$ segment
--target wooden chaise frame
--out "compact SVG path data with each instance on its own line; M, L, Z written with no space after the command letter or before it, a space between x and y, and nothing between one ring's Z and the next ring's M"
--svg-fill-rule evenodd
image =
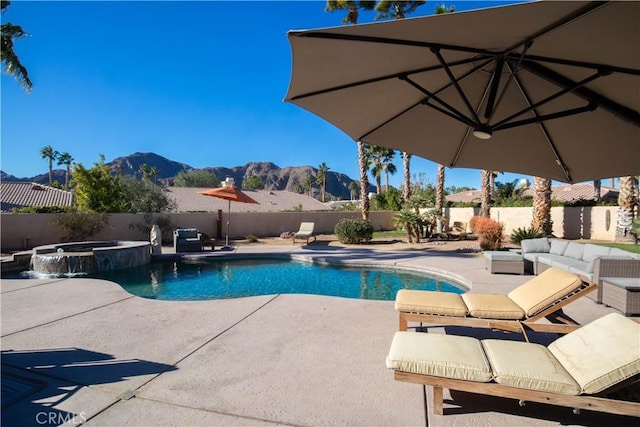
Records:
M478 394L514 399L518 399L521 406L526 402L534 402L572 408L576 414L582 409L621 415L640 417L640 404L638 400L638 392L632 389L632 385L640 382L640 376L636 376L624 381L597 395L579 395L575 396L523 389L506 386L492 382L488 383L468 381L405 372L394 370L394 379L400 381L423 385L423 396L425 416L425 421L428 425L428 405L426 393L426 386L433 386L433 411L435 415L444 415L443 408L443 388ZM636 401L619 400L603 397L627 388L629 393L634 394Z
M584 282L579 288L557 300L534 315L520 320L494 319L480 318L467 316L463 317L439 315L424 313L399 311L399 331L407 331L409 321L433 324L462 326L495 329L512 332L521 332L526 336L526 330L538 332L549 332L566 334L581 326L562 311L563 307L597 288L597 284ZM537 323L537 321L546 317L551 323Z

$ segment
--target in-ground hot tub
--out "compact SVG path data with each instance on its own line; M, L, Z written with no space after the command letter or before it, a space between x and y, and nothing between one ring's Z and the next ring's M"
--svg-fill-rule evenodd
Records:
M35 273L61 275L87 273L133 267L148 264L151 260L151 244L146 241L96 241L72 242L34 247L31 259L31 270Z

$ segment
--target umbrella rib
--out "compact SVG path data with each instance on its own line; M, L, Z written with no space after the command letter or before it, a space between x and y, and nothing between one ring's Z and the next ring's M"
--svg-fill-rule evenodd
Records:
M395 73L364 80L349 83L302 94L291 97L288 101L294 101L305 98L350 88L396 78L405 75L410 75L428 72L441 69L441 64L428 67L424 67L412 70ZM456 61L451 63L452 66L463 65L472 62L487 59L483 56L480 56Z
M557 149L553 141L548 132L547 128L543 122L537 122L538 126L540 126L541 131L549 146L556 160L556 162L561 169L567 181L571 183L573 181L570 174ZM531 99L520 79L514 75L514 80L526 101L531 106ZM535 116L539 116L535 109L532 111Z
M632 68L616 66L607 64L594 63L581 61L535 55L527 55L524 61L537 62L545 62L562 65L572 66L597 70L601 70L605 72L627 74L636 76L640 75L640 70ZM518 53L518 55L509 53L506 57L520 56Z
M445 72L451 81L458 93L461 98L467 107L470 113L472 114L476 121L476 123L480 123L479 117L474 109L471 104L468 98L458 83L458 81L453 74L450 69L447 63L441 53L439 49L432 48L431 50L441 64Z
M506 54L513 51L523 45L530 43L537 38L561 27L597 9L606 5L611 2L594 1L559 19L547 26L530 35L525 39L504 50L503 53Z
M491 126L495 130L510 128L511 127L516 127L508 124L510 121L519 116L540 106L548 103L561 96L571 92L600 77L606 75L605 73L597 72L597 73L580 81L552 95L534 104L530 105L526 108L517 112L495 124ZM565 110L569 112L573 110ZM571 114L577 114L576 112ZM565 115L571 115L570 113ZM562 117L561 115L556 117Z
M637 126L640 126L640 113L630 108L616 102L585 87L578 87L572 92L591 103L595 103L611 112L613 114L629 121ZM553 83L562 87L569 87L577 83L568 78L537 63L528 61L524 61L522 66L533 73Z
M537 115L533 118L525 119L492 127L493 131L497 131L537 123L579 114L596 110L598 106L594 103L590 103L585 106L545 115Z

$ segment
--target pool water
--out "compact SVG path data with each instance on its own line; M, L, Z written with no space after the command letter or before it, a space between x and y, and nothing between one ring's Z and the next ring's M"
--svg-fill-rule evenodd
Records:
M384 300L394 300L397 290L402 289L436 290L445 292L464 293L463 288L434 277L415 273L369 268L347 268L306 263L288 260L256 260L210 261L205 260L196 262L153 262L147 265L128 269L97 272L90 276L116 282L133 295L147 298L165 300L204 300L278 294L313 294L361 299Z

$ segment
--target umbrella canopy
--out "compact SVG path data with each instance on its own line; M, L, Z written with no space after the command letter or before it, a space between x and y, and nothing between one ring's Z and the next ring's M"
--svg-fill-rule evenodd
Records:
M233 179L227 178L222 187L215 188L202 191L199 193L204 195L218 198L228 200L228 210L226 226L225 248L229 248L229 236L230 214L231 201L242 203L251 203L260 204L243 192L233 184Z
M233 185L210 189L199 192L201 194L226 200L231 201L242 203L251 203L258 204L258 202L253 199L249 196Z
M522 173L567 182L640 174L640 2L535 2L473 11L333 28L288 32L292 53L292 77L285 99L329 121L355 140L413 153L450 167L465 167Z

